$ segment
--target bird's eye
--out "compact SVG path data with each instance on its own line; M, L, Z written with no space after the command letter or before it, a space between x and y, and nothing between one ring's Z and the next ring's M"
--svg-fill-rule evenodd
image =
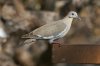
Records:
M74 15L74 13L71 14Z

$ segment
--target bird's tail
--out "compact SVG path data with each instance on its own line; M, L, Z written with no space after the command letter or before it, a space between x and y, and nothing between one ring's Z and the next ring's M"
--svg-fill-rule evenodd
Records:
M31 44L35 42L37 40L35 39L28 39L24 41L24 44Z
M28 47L33 44L35 43L36 39L28 39L19 43L18 47L23 47L21 46L25 47Z
M24 36L23 34L21 38L33 39L39 39L40 37L36 35L29 34L25 34Z
M22 47L26 47L27 48L33 44L35 44L36 39L29 39L25 40L23 44L25 45Z
M23 35L22 34L21 38L32 38L27 34Z

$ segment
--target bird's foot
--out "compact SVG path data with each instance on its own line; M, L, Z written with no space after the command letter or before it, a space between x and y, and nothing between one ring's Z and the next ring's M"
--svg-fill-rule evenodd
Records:
M60 48L61 46L64 42L62 39L56 39L58 40L54 40L52 44L57 44Z
M60 48L61 46L61 44L57 42L53 42L52 44L57 44Z

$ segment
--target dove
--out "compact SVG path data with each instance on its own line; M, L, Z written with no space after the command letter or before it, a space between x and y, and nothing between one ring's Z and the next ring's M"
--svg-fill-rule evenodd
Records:
M66 16L62 19L57 21L51 22L48 23L38 28L27 34L22 36L22 38L33 39L34 41L38 40L42 40L40 39L45 40L49 40L50 45L51 44L55 41L53 40L56 40L63 37L67 34L70 29L72 22L74 18L79 18L78 14L74 11L70 11L67 15L68 16Z

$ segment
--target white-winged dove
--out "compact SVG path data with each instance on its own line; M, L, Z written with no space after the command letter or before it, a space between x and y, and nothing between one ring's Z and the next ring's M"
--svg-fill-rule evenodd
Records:
M64 37L68 32L71 26L73 19L74 18L79 18L76 12L74 11L70 11L66 17L61 20L56 21L54 22L48 23L36 29L28 34L22 36L22 38L27 38L35 40L43 39L45 39L43 40L48 39L50 43L53 43L54 40Z

